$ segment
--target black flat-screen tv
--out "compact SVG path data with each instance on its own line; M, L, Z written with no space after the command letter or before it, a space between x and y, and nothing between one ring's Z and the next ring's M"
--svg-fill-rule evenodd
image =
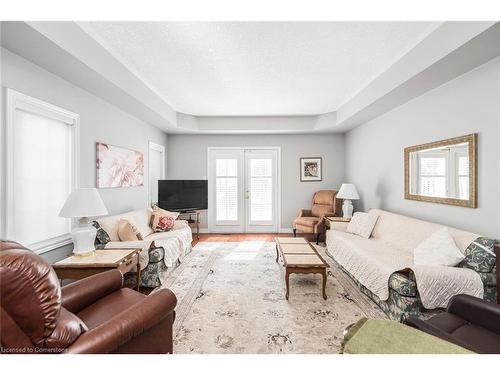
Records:
M158 180L158 206L163 209L182 212L206 209L208 208L208 187L207 180Z

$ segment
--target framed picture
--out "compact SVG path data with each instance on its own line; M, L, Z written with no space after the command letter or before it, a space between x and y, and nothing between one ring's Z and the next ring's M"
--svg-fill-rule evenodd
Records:
M97 188L132 187L143 186L144 182L144 158L142 152L132 150L103 143L96 142L96 165L97 175L96 182Z
M302 182L313 181L322 181L322 157L305 157L300 159L300 178Z

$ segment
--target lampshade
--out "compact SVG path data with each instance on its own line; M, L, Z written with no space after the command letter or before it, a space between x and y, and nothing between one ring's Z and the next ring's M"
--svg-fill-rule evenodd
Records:
M108 212L96 188L80 188L72 191L72 192L68 197L59 214L60 217L73 218L91 217L96 216L107 215Z
M358 199L360 198L357 191L355 186L352 184L347 183L342 185L337 195L337 198L344 199L353 200Z

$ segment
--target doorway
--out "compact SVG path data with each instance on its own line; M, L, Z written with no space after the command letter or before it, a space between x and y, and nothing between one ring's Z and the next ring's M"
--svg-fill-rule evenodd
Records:
M209 198L209 231L215 233L265 233L278 232L280 221L280 172L279 167L280 149L276 147L259 148L255 147L233 147L229 148L208 148Z

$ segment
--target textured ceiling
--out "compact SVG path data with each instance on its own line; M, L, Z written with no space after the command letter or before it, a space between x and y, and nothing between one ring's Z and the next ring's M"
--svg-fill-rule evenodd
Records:
M427 22L263 22L206 23L202 22L184 23L160 22L92 22L85 25L88 32L132 70L172 106L176 111L201 116L300 115L317 114L334 111L432 31L438 24Z

